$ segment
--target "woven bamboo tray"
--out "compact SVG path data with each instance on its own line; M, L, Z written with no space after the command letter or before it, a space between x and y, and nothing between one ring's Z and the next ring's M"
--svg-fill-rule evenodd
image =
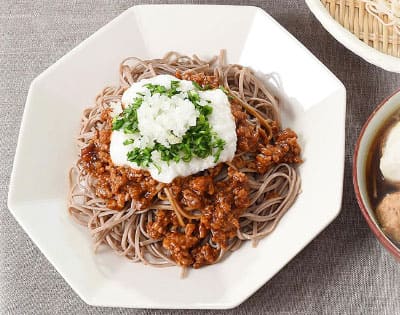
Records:
M379 23L378 19L368 12L365 7L365 3L358 0L320 0L332 17L344 27L368 45L381 52L396 57L400 57L400 35L396 32L394 30L392 26L386 26ZM388 17L384 15L379 16L386 22L388 21Z

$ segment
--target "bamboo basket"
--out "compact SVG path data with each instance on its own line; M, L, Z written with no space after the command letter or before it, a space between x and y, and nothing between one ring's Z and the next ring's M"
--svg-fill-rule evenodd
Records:
M352 33L359 39L371 47L385 54L400 58L400 35L394 30L393 26L386 26L379 22L377 18L368 12L365 7L365 3L358 0L321 0L322 3L333 18L341 25ZM381 15L380 17L386 22L388 21L388 15Z

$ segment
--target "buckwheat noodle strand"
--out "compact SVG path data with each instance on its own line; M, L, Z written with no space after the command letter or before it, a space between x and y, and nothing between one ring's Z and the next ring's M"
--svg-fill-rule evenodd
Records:
M110 106L110 102L119 101L124 91L134 82L161 74L175 74L178 69L183 74L194 71L217 76L220 82L240 104L248 114L252 124L263 127L271 138L270 120L280 122L278 102L262 81L255 76L250 69L236 64L226 65L224 53L205 62L196 56L190 57L169 51L162 59L143 60L133 57L125 59L120 65L120 87L106 87L96 98L94 107L85 110L82 117L81 129L77 139L77 145L79 149L86 147L96 131L105 128L100 118L102 111ZM154 220L156 210L176 211L180 224L183 224L183 218L199 219L199 214L189 212L177 205L170 191L161 184L156 199L149 208L142 210L135 210L131 204L121 211L112 210L107 208L104 201L95 195L94 179L82 170L77 163L70 171L69 213L76 221L89 229L94 242L94 250L98 249L100 245L105 244L118 254L136 262L141 262L158 267L176 265L163 247L161 240L152 240L146 231L146 224ZM242 215L239 221L240 225L237 235L230 243L226 249L222 249L209 238L207 242L214 248L219 249L219 256L216 262L220 261L231 251L238 249L243 241L252 240L254 246L261 239L273 231L282 217L293 203L300 189L300 180L295 169L289 164L279 164L270 168L266 174L260 175L254 170L246 168L238 170L247 174L249 181L251 205ZM226 180L227 171L220 173L218 180ZM240 153L243 159L255 158L249 154ZM278 192L278 197L274 198L268 197L269 192Z

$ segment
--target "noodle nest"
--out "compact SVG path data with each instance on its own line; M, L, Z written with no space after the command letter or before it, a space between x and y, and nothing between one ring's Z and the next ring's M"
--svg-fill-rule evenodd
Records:
M133 57L125 59L120 65L120 87L107 87L98 95L94 107L84 110L81 128L77 141L78 149L86 147L96 131L105 128L100 118L102 111L110 107L111 102L120 101L123 93L131 84L140 80L162 74L174 75L178 71L184 74L190 72L203 72L207 75L215 75L223 87L237 100L250 116L253 123L261 126L271 135L270 119L279 123L279 110L277 100L261 81L247 68L240 65L226 64L224 53L209 60L201 60L197 56L189 57L171 51L161 59L143 60ZM169 252L162 245L162 240L154 240L147 234L146 227L148 222L152 222L158 209L174 211L174 206L168 197L168 190L160 191L151 206L143 210L136 210L132 205L128 205L121 211L108 209L104 200L96 196L93 178L82 170L77 162L70 172L69 214L81 224L88 228L93 239L95 251L104 243L118 254L134 261L156 266L171 266L177 263L170 258ZM272 232L276 227L282 217L294 202L300 188L300 179L294 167L288 164L279 164L271 167L265 174L261 175L250 169L237 169L249 177L250 205L239 219L240 226L236 236L230 242L227 248L222 249L209 238L209 245L219 250L218 262L230 252L238 249L243 241L252 240L254 247L259 240ZM277 197L270 197L270 192L277 192ZM225 172L219 180L224 180ZM241 158L247 158L244 153Z

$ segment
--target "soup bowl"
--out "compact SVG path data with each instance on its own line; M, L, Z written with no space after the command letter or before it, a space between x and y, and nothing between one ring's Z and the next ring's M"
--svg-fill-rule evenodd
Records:
M381 102L371 114L365 123L361 131L357 142L355 148L353 160L353 183L356 196L359 206L364 217L370 228L383 246L399 260L400 260L400 248L384 233L377 220L374 209L369 198L367 188L367 183L369 175L369 171L367 168L367 158L370 151L372 149L373 141L387 119L397 111L400 110L400 89Z

